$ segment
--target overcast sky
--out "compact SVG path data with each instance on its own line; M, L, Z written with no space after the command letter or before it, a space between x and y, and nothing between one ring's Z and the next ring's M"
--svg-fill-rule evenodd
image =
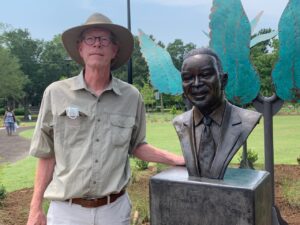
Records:
M31 34L32 38L37 39L51 40L54 35L58 34L71 27L84 23L88 16L95 12L100 12L108 16L114 22L127 27L127 0L29 0L23 1L17 0L1 1L0 16L0 23L8 24L15 28L28 29ZM147 34L152 34L156 39L161 41L166 44L172 42L177 38L182 39L184 43L193 42L199 47L204 45L208 45L208 39L201 31L209 31L209 17L212 0L131 0L131 25L133 34L137 35L137 30L141 29ZM257 31L261 28L271 28L277 30L278 26L278 22L283 11L289 0L242 0L243 5L249 20L253 19L261 10L265 11L256 30Z

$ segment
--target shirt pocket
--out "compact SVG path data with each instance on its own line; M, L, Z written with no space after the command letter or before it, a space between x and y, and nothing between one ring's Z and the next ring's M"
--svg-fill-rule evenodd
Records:
M122 146L127 149L130 142L133 129L135 123L135 119L134 117L119 115L112 115L110 116L111 130L111 137L112 145L117 146Z
M55 139L56 137L57 139L57 144L59 144L58 148L61 149L74 149L74 150L79 148L79 146L83 145L87 139L86 136L87 130L89 130L88 123L89 125L89 116L87 112L80 109L78 109L79 113L74 119L68 117L66 109L65 109L58 113L54 126Z
M84 110L78 110L79 114L76 118L71 118L68 116L67 115L67 111L66 109L59 113L57 123L58 121L58 125L60 125L60 123L64 124L65 127L79 127L83 125L86 121L88 117L88 113L83 111Z

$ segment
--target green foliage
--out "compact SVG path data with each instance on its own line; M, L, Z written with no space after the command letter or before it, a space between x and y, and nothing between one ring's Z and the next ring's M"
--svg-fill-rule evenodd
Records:
M146 106L151 105L154 103L155 103L154 93L154 89L152 87L149 83L144 83L144 84L140 91L143 97L143 99L145 103Z
M247 152L247 156L245 160L244 161L242 152L239 153L239 157L240 167L243 168L249 168L254 169L254 165L255 163L258 159L258 153L250 149L248 149Z
M251 48L250 56L253 64L259 74L260 78L261 86L260 94L264 96L270 96L274 93L274 88L272 84L272 80L271 76L272 70L275 64L278 59L278 50L279 44L278 39L274 39L272 40L268 40L260 43ZM256 34L252 37L255 37L256 35L268 33L272 30L270 28L268 29L262 29Z
M183 56L188 52L193 49L196 48L196 45L192 43L184 44L182 40L180 39L175 39L173 43L168 44L167 49L167 50L171 56L171 57L176 68L180 71L183 60Z
M43 94L34 90L39 86L39 82L35 82L40 65L39 63L40 55L43 49L42 41L34 40L32 39L28 30L27 29L21 30L23 29L11 29L11 30L4 32L2 36L3 38L4 45L14 57L18 59L20 64L20 70L26 75L29 80L24 88L24 90L29 99L34 98L34 96L40 96Z
M149 162L144 161L137 158L135 158L135 167L139 170L144 170L148 169L149 163Z
M25 111L24 108L16 108L15 110L14 108L14 113L16 116L20 115L24 115Z
M170 112L172 115L176 115L177 114L177 110L175 105L173 106L172 107Z
M300 154L297 158L298 165L300 165Z
M4 199L6 198L7 194L5 187L2 185L0 185L0 206L1 206Z
M27 77L24 74L21 70L20 65L17 58L11 54L10 54L8 50L5 49L0 46L0 98L10 99L15 100L20 100L25 94L26 93L22 90L28 81Z

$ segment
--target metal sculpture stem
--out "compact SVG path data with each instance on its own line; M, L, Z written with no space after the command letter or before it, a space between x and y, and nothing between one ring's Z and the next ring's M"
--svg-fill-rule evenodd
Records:
M282 221L279 210L275 208L275 193L274 188L275 190L274 173L274 155L273 132L273 117L281 108L284 102L283 100L279 99L277 95L275 93L270 97L265 97L260 95L252 102L257 111L263 114L264 120L264 142L265 164L265 170L269 172L271 177L271 182L272 204L272 225L285 224L278 221Z

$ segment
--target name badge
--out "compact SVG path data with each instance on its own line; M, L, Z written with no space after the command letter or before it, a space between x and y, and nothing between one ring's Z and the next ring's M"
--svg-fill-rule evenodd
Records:
M75 119L79 117L79 109L75 107L68 107L66 110L66 115L71 119Z

